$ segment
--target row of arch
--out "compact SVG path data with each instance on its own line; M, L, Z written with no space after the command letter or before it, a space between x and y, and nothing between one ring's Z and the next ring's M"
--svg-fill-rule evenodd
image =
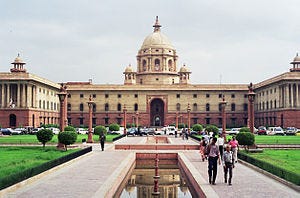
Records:
M154 70L159 71L163 71L167 69L162 67L161 66L161 60L157 58L155 59L154 60ZM150 61L145 60L147 59L143 59L142 62L142 71L149 71L150 69L150 65L152 65L147 63L150 62ZM174 65L173 60L170 59L167 61L168 71L174 71L175 69Z
M105 103L104 106L104 111L109 111L111 110L110 107L109 103ZM79 106L79 111L84 111L84 103L80 103ZM122 111L122 104L120 103L117 104L117 109L115 110L119 111ZM72 110L72 106L71 103L68 103L67 106L67 111L71 111ZM133 107L134 111L138 111L138 105L136 102ZM93 112L96 112L97 110L97 105L95 104L93 104Z

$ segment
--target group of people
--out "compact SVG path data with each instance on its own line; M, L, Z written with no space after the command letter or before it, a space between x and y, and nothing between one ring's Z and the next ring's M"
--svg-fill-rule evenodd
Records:
M232 169L236 166L233 164L237 163L237 153L239 146L238 142L235 137L234 137L225 144L224 138L220 136L218 138L214 136L210 137L212 138L202 137L202 138L200 142L200 153L202 161L205 161L205 159L208 159L208 169L209 183L213 185L215 185L216 178L217 174L218 164L221 165L221 161L224 168L224 182L227 183L228 181L228 185L232 185ZM228 176L228 171L229 173L229 179Z

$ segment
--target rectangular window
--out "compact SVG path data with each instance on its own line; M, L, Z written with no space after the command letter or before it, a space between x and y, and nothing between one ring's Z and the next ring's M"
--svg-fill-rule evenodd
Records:
M105 125L107 125L109 124L109 118L107 116L105 119L104 117Z
M118 98L121 98L123 96L120 94L118 94Z
M176 94L176 98L180 98L180 94Z
M71 94L68 94L68 98L71 98Z
M209 98L210 96L210 94L206 94L206 98Z
M235 94L231 94L231 98L235 98Z
M96 94L93 94L92 97L95 98L96 98Z
M138 98L138 94L135 94L134 97L137 98Z
M81 125L83 125L83 118L79 118L80 124Z
M210 124L210 118L205 118L206 122L206 124Z
M105 94L105 98L109 98L109 94Z
M84 96L84 94L80 94L80 98L83 98Z
M222 98L222 94L219 94L219 98Z
M193 98L197 98L197 94L193 94Z

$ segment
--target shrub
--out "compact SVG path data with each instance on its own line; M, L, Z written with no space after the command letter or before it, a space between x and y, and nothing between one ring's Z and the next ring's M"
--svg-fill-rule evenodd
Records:
M66 132L62 132L58 134L58 138L59 142L65 145L65 150L67 150L67 145L70 145L76 142L77 138L77 133L73 131L64 131Z
M193 132L194 131L197 131L198 132L203 130L203 126L199 124L194 124L192 127Z
M52 140L53 136L53 132L51 130L47 129L41 129L43 130L39 130L36 134L38 141L42 143L44 148L45 148L45 144L49 141Z
M255 138L253 134L249 132L239 132L236 136L236 138L238 141L240 145L244 145L245 150L247 145L247 149L248 147L249 146L254 144Z
M242 127L239 132L250 132L250 128L246 127Z
M214 125L207 125L206 127L206 131L209 132L213 132L214 135L217 135L219 131L218 127Z
M107 133L107 131L105 127L100 125L98 127L97 125L94 129L94 134L97 135L102 135L102 134L106 135Z
M110 124L109 126L109 130L112 131L119 131L120 130L120 126L117 124Z
M75 128L71 126L66 126L64 129L64 131L71 131L76 132Z

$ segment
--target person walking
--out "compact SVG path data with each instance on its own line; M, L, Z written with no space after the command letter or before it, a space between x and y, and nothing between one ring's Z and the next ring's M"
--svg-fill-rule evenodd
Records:
M189 130L186 130L185 135L186 140L188 140L189 132Z
M231 149L229 144L228 146L227 144L226 149L223 154L222 161L224 169L224 182L227 183L227 175L229 171L229 174L228 185L232 185L232 170L234 167L234 161L233 152L229 149Z
M216 145L217 139L215 136L212 140L212 141L208 146L207 150L208 156L208 167L209 183L213 185L215 185L216 178L217 174L218 163L221 164L219 152L219 147Z
M181 136L182 134L182 138L184 141L186 131L184 127L182 130Z
M235 137L236 136L233 136L231 141L228 143L231 147L231 151L233 152L233 157L235 161L236 164L237 162L237 158L238 160L237 155L237 153L239 149L239 144Z
M221 158L222 160L223 158L224 144L224 139L220 134L217 139L217 145L218 145Z
M205 161L206 156L205 155L205 149L207 145L207 142L204 137L202 137L200 143L200 154L203 162L204 161Z
M101 134L99 139L100 139L101 150L104 151L104 145L106 138L104 134Z

